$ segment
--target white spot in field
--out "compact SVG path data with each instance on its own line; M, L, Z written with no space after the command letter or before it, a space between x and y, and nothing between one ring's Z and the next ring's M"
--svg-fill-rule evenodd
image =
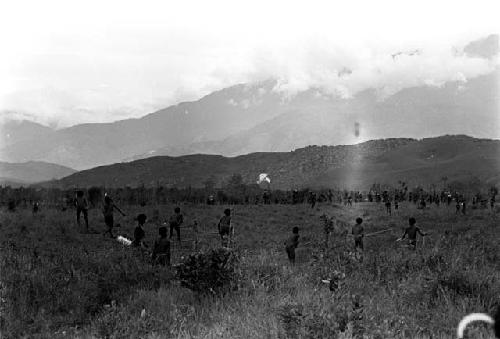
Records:
M143 318L144 318L146 314L146 310L144 308L141 312L141 313L140 317Z
M132 241L120 235L120 236L117 237L117 241L121 243L126 246L130 246L132 243Z

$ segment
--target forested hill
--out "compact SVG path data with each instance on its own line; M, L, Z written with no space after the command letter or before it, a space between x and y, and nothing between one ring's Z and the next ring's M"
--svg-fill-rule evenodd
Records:
M65 188L98 186L113 187L138 186L203 187L205 182L210 179L218 186L222 186L233 174L241 174L245 183L255 183L260 173L268 173L271 180L271 189L288 189L298 187L330 187L363 189L375 182L379 183L396 184L400 179L412 184L430 185L440 183L444 176L449 183L455 180L467 183L482 182L488 184L500 183L500 140L477 139L461 135L455 136L446 136L418 140L401 138L374 140L355 145L325 146L310 146L290 152L277 152L255 153L234 157L200 154L176 157L162 156L148 158L127 163L120 163L81 171L59 180L46 183L46 185Z

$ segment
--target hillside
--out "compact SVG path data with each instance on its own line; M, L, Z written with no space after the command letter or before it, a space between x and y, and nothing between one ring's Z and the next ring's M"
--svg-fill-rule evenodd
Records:
M387 183L396 184L400 180L414 185L419 184L428 187L432 184L441 186L445 177L448 183L460 181L461 185L472 187L478 180L489 185L498 185L500 181L500 141L496 140L480 139L459 135L424 139L389 151L377 157L370 159L360 164L350 164L337 168L330 169L307 184L314 186L322 186L330 184L341 185L348 187L367 187L374 183Z
M76 171L70 168L55 164L33 161L23 163L14 163L0 162L0 183L3 185L8 185L15 186L23 184L31 184L44 181L63 178L76 172Z
M150 186L159 185L181 187L202 187L207 179L214 178L218 186L222 185L233 173L241 174L246 183L254 183L261 172L270 173L272 188L289 189L295 187L343 187L363 189L375 182L396 184L399 179L415 184L440 183L443 176L447 176L450 182L457 179L468 180L476 177L486 182L499 182L500 163L498 156L500 149L500 141L476 139L464 136L444 136L436 138L423 139L419 141L412 139L388 139L374 140L355 145L327 146L311 146L290 152L256 153L229 158L218 155L192 155L177 157L164 156L105 166L79 172L50 184L61 187L92 186L120 187L145 185Z

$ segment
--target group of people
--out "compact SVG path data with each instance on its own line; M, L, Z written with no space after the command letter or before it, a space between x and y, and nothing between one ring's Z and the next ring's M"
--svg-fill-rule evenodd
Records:
M181 240L181 235L180 228L184 221L184 218L179 207L175 207L174 212L170 217L158 230L159 237L155 241L152 248L151 255L153 262L163 265L170 265L170 242L175 232L179 243ZM105 195L102 210L104 218L104 222L107 228L103 235L108 235L112 238L116 238L112 231L115 226L114 219L114 210L118 211L121 215L125 216L125 214L113 201L108 195ZM220 236L221 243L223 247L229 247L234 235L234 229L231 223L231 209L224 209L224 215L220 219L218 225L218 232ZM75 200L77 224L80 225L80 219L82 215L84 220L87 232L89 228L88 215L89 204L82 191L77 191ZM130 245L135 247L148 248L147 244L144 242L145 236L144 226L147 220L147 216L142 213L136 217L137 225L134 231L134 238ZM364 251L364 244L365 230L362 225L363 219L358 217L351 231L353 238L355 251ZM299 244L299 227L293 227L292 234L284 243L286 252L290 263L294 264L296 256L295 251ZM404 234L396 241L400 241L408 237L410 248L415 249L417 234L423 236L427 235L416 226L416 219L412 217L409 220L409 225L405 230ZM386 203L387 213L390 213L391 206ZM165 227L168 223L169 230Z
M175 231L179 244L181 241L181 226L184 222L184 218L179 207L175 207L174 212L168 219L168 223L164 221L163 226L158 228L159 238L154 242L151 254L154 263L158 263L163 265L170 264L170 243ZM110 196L105 195L102 210L106 230L103 234L104 236L108 235L112 238L116 238L113 232L115 226L114 217L114 210L118 211L122 216L126 216L124 212L114 203ZM224 209L224 215L220 219L218 225L218 230L223 247L229 247L234 234L234 229L231 223L231 209ZM82 226L80 221L82 214L87 232L89 231L88 211L89 204L82 190L76 192L75 202L77 225ZM130 244L134 247L147 249L148 247L144 241L145 237L145 232L144 227L148 217L142 213L135 218L137 225L134 230L134 237ZM196 219L194 223L197 228ZM169 233L167 227L167 223L169 227Z
M409 225L405 230L402 236L396 240L398 242L408 238L408 244L409 248L415 250L417 242L417 235L424 236L429 234L424 232L416 225L416 220L414 217L410 217L408 221ZM355 224L352 228L351 232L354 242L354 247L356 251L364 251L364 244L365 230L362 224L364 219L358 217ZM284 243L286 253L291 264L295 264L295 260L296 256L295 251L299 244L299 227L293 227L292 234Z
M158 228L159 238L155 240L151 253L152 262L155 264L166 265L170 265L171 254L170 243L170 239L172 239L174 230L175 230L179 244L181 240L180 235L180 227L184 220L179 207L175 207L173 215L169 219L170 233L170 237L167 238L168 231L166 226L162 226ZM228 247L233 236L234 229L231 223L231 213L230 209L224 209L224 216L219 220L218 229L222 244L223 247ZM132 242L132 246L137 247L147 248L147 244L143 241L145 237L144 225L147 218L145 214L139 214L137 219L138 224L134 231L134 239ZM197 220L194 221L195 232L197 232Z

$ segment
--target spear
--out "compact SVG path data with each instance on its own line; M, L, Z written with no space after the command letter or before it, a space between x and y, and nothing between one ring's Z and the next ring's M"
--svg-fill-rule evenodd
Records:
M392 230L392 228L388 228L390 229L387 229L371 233L370 233L364 236L366 237L375 235L387 232Z
M372 236L383 233L387 232L392 230L392 228L388 228L390 229L387 229L371 233L365 235L364 237ZM308 245L312 243L314 243L314 241L310 241L302 244L303 246ZM345 244L341 244L340 246L336 246L330 249L333 249L347 245ZM352 237L353 235L351 234L346 235Z
M375 232L369 233L363 236L366 237L371 236L387 232L392 230L394 229L390 228L388 229L387 229ZM352 234L348 234L348 236L353 236Z
M233 241L234 233L234 228L232 220L232 218L230 220L230 224L231 234L228 240L227 247L230 248L231 242L232 239ZM232 217L234 217L235 215L235 208L233 205L232 212Z

